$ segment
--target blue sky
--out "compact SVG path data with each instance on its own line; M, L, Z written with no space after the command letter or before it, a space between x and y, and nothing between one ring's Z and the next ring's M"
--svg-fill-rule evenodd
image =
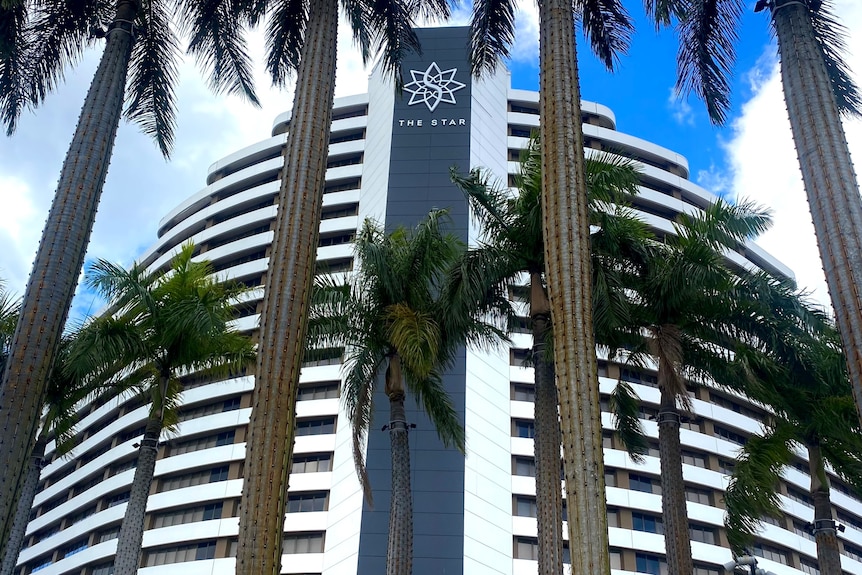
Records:
M725 128L711 126L702 103L693 98L681 101L673 97L676 40L672 32L656 33L652 25L644 20L640 2L629 2L638 25L629 56L623 57L615 73L609 74L580 42L582 97L611 107L616 116L618 129L678 152L689 158L692 179L713 192L727 196L752 198L773 208L776 225L759 243L795 270L800 284L815 289L818 299L827 300L777 76L777 61L765 13L753 14L754 0L748 0L740 35L739 58L733 80L733 111ZM236 97L212 96L192 62L184 62L180 69L181 82L178 88L179 122L173 159L166 163L152 142L131 125L121 125L88 256L128 264L154 242L159 220L180 201L204 186L207 167L223 156L269 136L273 118L292 104L292 90L270 90L262 68L255 70L263 107L257 110ZM97 63L101 45L87 52L81 63L66 73L66 81L39 109L24 116L14 137L0 137L0 274L12 290L22 294L63 159L87 88ZM536 89L538 81L536 8L533 0L521 0L517 37L511 64L514 87ZM344 24L340 30L337 96L365 91L369 71L363 68ZM850 66L862 71L862 4L857 0L835 0L836 12L852 32ZM856 158L862 157L862 121L847 122L848 139ZM82 315L95 306L91 296L78 297L73 315ZM250 51L259 61L264 50L260 32L250 36ZM460 13L454 23L464 24L466 15Z

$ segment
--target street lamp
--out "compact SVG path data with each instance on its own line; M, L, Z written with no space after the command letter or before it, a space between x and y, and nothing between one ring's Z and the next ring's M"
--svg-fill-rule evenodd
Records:
M757 561L754 556L744 555L722 565L727 572L732 573L736 572L737 567L749 568L750 572L750 575L775 575L774 573L757 567Z

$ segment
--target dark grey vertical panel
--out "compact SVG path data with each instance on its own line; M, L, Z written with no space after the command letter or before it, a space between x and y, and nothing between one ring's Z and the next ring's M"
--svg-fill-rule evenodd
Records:
M422 55L410 55L403 67L405 91L395 102L387 210L386 228L390 230L400 225L413 226L432 209L449 208L452 228L466 243L469 222L467 205L462 194L449 181L449 168L454 165L467 170L470 157L470 117L471 87L467 52L468 28L417 29L422 45ZM454 449L444 449L426 415L417 409L413 398L407 397L408 418L417 426L410 434L414 515L414 575L463 575L464 515L464 457ZM388 433L379 431L388 420L388 401L381 390L376 397L375 419L369 442L367 461L376 504L374 510L364 509L361 529L358 574L385 573L391 473ZM454 367L444 376L444 383L463 421L465 406L465 355L462 350ZM428 70L441 91L430 85L433 111L422 101L421 86ZM442 99L434 106L437 95Z

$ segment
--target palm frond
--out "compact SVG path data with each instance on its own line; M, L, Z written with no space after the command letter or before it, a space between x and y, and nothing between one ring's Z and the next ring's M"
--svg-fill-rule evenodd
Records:
M308 2L304 0L285 0L277 3L268 23L266 34L266 67L270 74L274 87L284 87L288 79L298 68L308 22Z
M224 92L242 95L259 108L260 103L255 93L251 62L246 51L247 45L243 32L241 17L234 8L232 0L201 0L181 3L180 21L182 30L191 36L188 52L196 57L198 63L209 72L209 86L215 92Z
M792 440L793 432L787 425L782 425L769 430L763 435L751 436L740 453L724 497L726 509L725 524L731 549L737 555L741 555L757 531L763 517L778 517L781 513L780 502L776 489L780 479L782 469L793 460Z
M644 455L648 453L648 440L643 430L639 417L640 399L628 383L619 380L610 396L609 405L614 421L615 429L617 436L622 442L626 449L630 458L636 463L643 463Z
M846 41L847 29L836 20L831 0L822 1L808 4L811 21L815 31L815 37L821 49L826 67L839 110L846 116L857 116L862 115L862 96L846 61L847 57Z
M421 47L413 28L413 16L408 5L402 0L369 0L371 6L369 10L369 28L371 32L372 52L379 54L381 70L384 75L395 78L396 90L400 91L403 84L401 73L401 63L408 52L414 52L421 53Z
M680 18L679 28L680 46L677 59L677 93L684 97L693 92L705 101L710 119L714 124L723 124L730 107L730 89L729 80L736 57L735 46L738 38L737 33L744 5L743 0L699 0L685 4L687 8Z
M440 439L446 447L456 447L461 453L465 453L465 435L463 426L459 419L451 399L444 387L440 373L435 371L424 377L418 377L405 368L405 379L408 389L415 395L417 403L421 405L434 426Z
M178 42L170 22L170 14L166 0L149 0L141 14L146 32L140 35L134 43L130 64L127 99L125 113L129 120L139 125L144 133L154 138L162 154L168 159L173 146L176 117L175 89L178 74L177 65L180 55Z
M618 62L620 55L625 54L629 49L634 28L632 20L625 8L618 0L575 0L575 8L580 14L582 28L594 53L608 70L613 70Z
M514 40L515 30L515 20L514 16L515 4L512 0L474 0L471 25L470 55L472 72L475 77L479 77L485 73L494 71L501 60L509 58L510 54L509 50Z
M26 30L28 19L26 4L22 2L8 7L0 6L0 116L6 127L7 135L12 136L17 126L17 121L25 106L35 104L34 95L27 85L30 78L28 71L27 49L29 43L26 37Z

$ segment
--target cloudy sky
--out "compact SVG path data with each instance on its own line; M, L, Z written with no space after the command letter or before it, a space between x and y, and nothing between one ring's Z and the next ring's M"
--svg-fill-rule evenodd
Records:
M740 53L734 80L734 110L726 127L711 126L698 100L676 98L673 91L675 38L669 32L658 36L640 13L630 55L621 59L616 74L604 72L581 42L581 75L584 98L610 105L616 114L619 129L678 151L689 158L693 180L724 196L751 198L772 208L776 224L758 243L795 270L799 284L811 288L823 302L827 298L780 87L775 46L769 35L766 15L753 13L748 5L741 32ZM211 96L192 60L182 65L178 94L179 122L173 159L166 163L152 142L130 124L121 124L88 255L128 264L154 242L159 220L185 197L203 187L207 167L222 156L268 136L274 116L290 107L293 91L272 91L261 69L257 73L262 109L256 109L237 98ZM0 275L10 289L22 294L61 166L89 82L100 54L94 47L76 67L67 71L65 84L40 108L24 116L14 137L0 137ZM524 0L518 17L519 33L511 64L515 87L537 87L537 27L533 0ZM365 91L368 72L351 46L350 35L341 27L337 96ZM855 0L835 0L837 14L853 34L850 39L851 67L862 71L862 4ZM845 123L854 158L862 157L862 121ZM260 61L264 44L257 33L250 38L252 54ZM78 298L76 314L86 313L91 303ZM455 22L465 22L463 13Z

